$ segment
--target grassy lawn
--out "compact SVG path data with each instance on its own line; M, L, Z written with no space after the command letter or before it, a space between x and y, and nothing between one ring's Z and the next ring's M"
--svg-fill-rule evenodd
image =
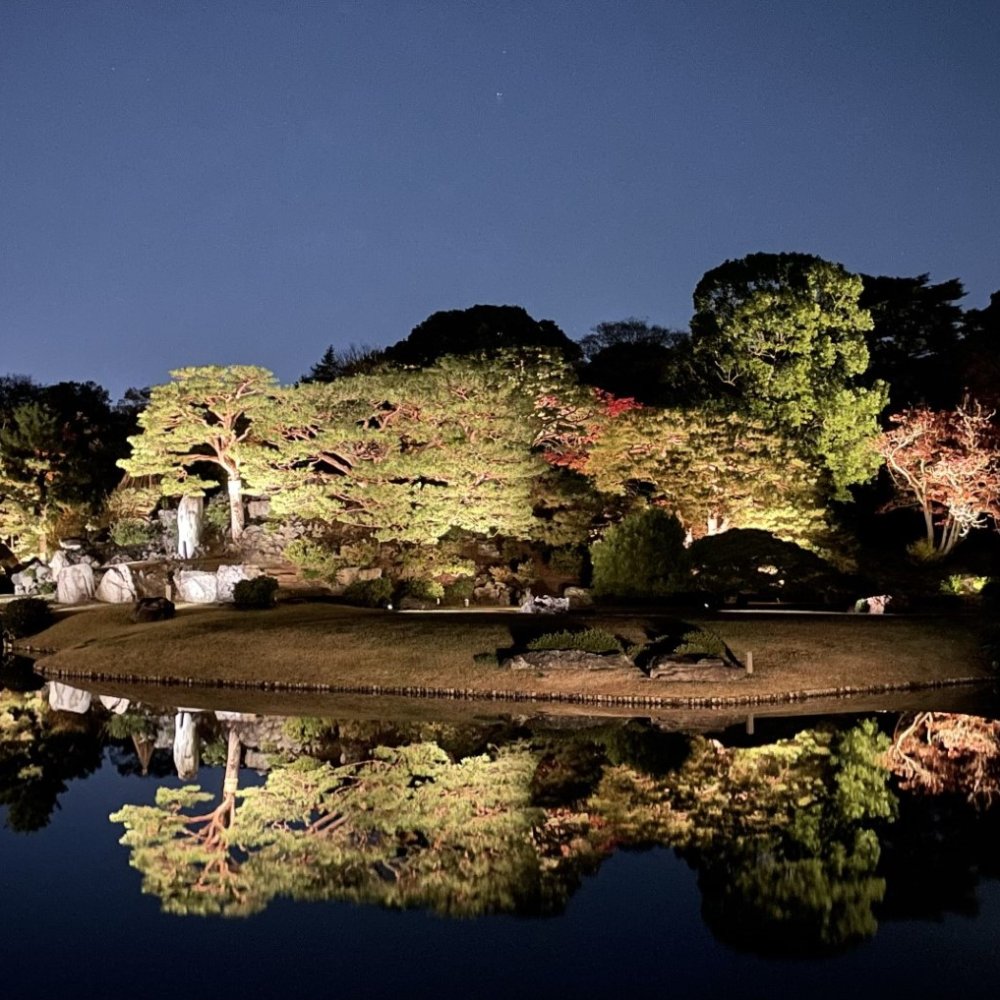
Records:
M654 700L666 704L716 699L744 703L886 687L930 686L989 676L976 639L974 622L959 618L852 616L716 615L684 619L718 633L741 660L752 651L754 675L717 685L649 680L619 671L588 673L573 671L546 676L474 662L474 654L509 650L537 633L576 627L601 627L635 643L677 622L659 614L587 614L583 616L531 616L497 612L407 614L359 609L324 603L300 603L252 613L219 606L184 606L172 621L146 624L130 624L127 606L96 606L64 612L54 626L26 642L44 651L38 666L50 675L207 685L263 686L404 693L404 689L457 690L466 695L503 693L521 697Z

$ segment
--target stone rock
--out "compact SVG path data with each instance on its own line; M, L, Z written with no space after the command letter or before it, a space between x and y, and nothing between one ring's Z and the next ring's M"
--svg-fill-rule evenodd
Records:
M95 586L93 569L88 562L64 567L58 574L56 582L56 599L58 603L71 605L83 603L93 600L95 593Z
M859 599L855 604L853 609L855 613L884 614L887 606L893 599L891 595L877 595Z
M594 600L589 590L581 587L574 587L570 586L565 588L563 592L563 597L569 601L569 608L573 610L592 607L594 604Z
M203 498L199 496L183 496L179 503L177 511L177 552L180 557L186 559L193 558L200 544L203 520L204 502Z
M135 584L130 567L124 563L109 568L101 578L96 590L96 595L97 600L109 603L129 603L135 601L137 595Z
M145 565L133 567L132 572L138 598L171 596L167 592L167 588L170 584L170 574L169 567L162 563L151 563Z
M52 681L49 685L49 705L53 710L71 712L75 714L86 714L90 707L92 699L91 693L60 682Z
M710 683L735 681L745 677L746 673L742 668L729 664L719 657L696 653L657 655L648 664L650 679L683 682L699 682Z
M71 537L60 540L59 543L60 548L66 551L78 552L82 550L84 546L84 542L81 538Z
M503 662L502 667L513 670L532 670L541 672L574 670L588 671L624 670L642 674L628 657L623 654L604 655L577 650L545 650L543 651L531 651L516 655Z
M197 570L178 570L174 575L174 580L178 600L190 603L215 603L218 598L216 573Z
M269 500L250 500L247 504L247 515L250 520L265 520L269 514L270 504Z
M61 570L70 564L70 560L65 551L60 549L52 557L49 562L49 569L53 576L57 576L60 570Z
M569 598L557 598L545 595L533 596L529 590L519 609L520 613L539 614L554 614L568 612L570 608Z
M369 581L381 578L383 574L382 567L369 567L367 568L362 568L358 570L358 580L363 581Z
M356 582L359 579L360 569L356 567L344 567L337 570L335 576L335 582L337 586L345 588Z
M261 575L261 570L255 566L243 565L223 565L216 570L216 584L217 600L221 602L233 602L235 585L240 581L252 579Z
M175 606L173 602L164 597L143 597L135 602L130 617L131 621L138 623L151 622L169 619L175 616Z

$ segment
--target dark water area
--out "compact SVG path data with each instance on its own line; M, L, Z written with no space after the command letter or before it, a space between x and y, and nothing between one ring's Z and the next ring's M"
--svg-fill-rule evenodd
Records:
M968 714L916 712L758 719L752 727L726 720L688 732L647 719L480 715L435 718L431 709L383 715L377 704L353 716L271 715L198 706L146 702L28 681L0 689L0 924L6 992L12 996L104 996L127 989L149 998L235 990L246 998L294 994L374 997L697 996L701 997L994 996L1000 965L1000 809L989 806L997 775L995 722ZM917 743L890 744L913 726Z

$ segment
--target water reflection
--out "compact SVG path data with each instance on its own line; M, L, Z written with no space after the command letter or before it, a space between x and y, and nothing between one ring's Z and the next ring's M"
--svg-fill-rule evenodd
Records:
M647 721L487 718L464 724L264 716L186 706L159 708L52 683L37 691L0 689L0 798L9 828L26 832L44 827L68 782L98 768L105 748L120 773L181 778L159 783L154 803L123 802L110 817L147 892L169 913L247 917L279 898L341 901L465 917L502 913L539 916L560 913L582 881L616 850L668 845L697 872L704 920L718 939L735 948L771 955L823 954L843 949L876 933L879 920L974 910L977 878L995 871L995 813L987 808L995 782L999 726L973 717L922 713L893 727L870 720L818 725L770 743L726 745L717 738L666 732Z

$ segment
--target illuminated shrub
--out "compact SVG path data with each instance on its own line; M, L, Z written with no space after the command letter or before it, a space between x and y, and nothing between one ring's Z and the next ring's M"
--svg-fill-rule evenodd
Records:
M575 632L564 631L555 633L546 633L530 641L526 647L531 651L559 650L574 650L599 654L613 654L622 652L621 644L615 636L601 629L590 629L585 631Z
M649 508L630 515L619 524L609 528L604 537L590 548L593 573L592 590L597 597L644 601L666 596L678 589L685 577L684 530L676 517L658 508Z
M154 541L157 536L157 532L153 525L143 518L125 517L113 523L110 528L109 534L115 545L123 548L144 546Z
M343 596L348 603L366 607L388 607L392 602L394 587L392 581L384 576L371 580L358 580L346 587Z
M276 602L275 597L278 587L278 582L275 578L266 575L247 580L242 580L236 583L233 590L234 602L237 608L246 609L262 609L274 607Z

